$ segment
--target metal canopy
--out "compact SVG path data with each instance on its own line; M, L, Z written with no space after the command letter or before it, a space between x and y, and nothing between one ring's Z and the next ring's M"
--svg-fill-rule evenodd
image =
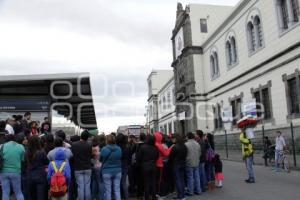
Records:
M0 76L0 99L5 98L27 98L44 97L49 98L53 109L73 122L77 125L84 129L93 129L97 128L97 124L91 89L89 73L69 73L65 74L42 74L32 75Z

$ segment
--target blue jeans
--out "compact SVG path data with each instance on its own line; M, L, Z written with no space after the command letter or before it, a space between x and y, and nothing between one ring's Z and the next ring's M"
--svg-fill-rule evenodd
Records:
M111 194L112 184L113 186L113 190L115 198L115 200L121 200L120 189L120 184L122 175L121 171L120 173L112 174L103 174L104 187L105 191L105 200L111 200Z
M201 163L200 161L199 167L199 171L200 181L201 189L204 193L205 189L205 188L207 184L207 182L205 170L205 163L203 162Z
M194 190L196 194L200 194L202 192L201 189L200 184L199 167L186 167L187 179L187 185L188 193L192 195L194 192Z
M75 176L77 185L78 199L79 200L90 200L91 198L91 190L90 186L91 180L91 170L82 170L78 171L75 171Z
M280 164L281 160L282 162L283 156L283 151L279 150L275 150L275 169L278 170L279 170Z
M24 197L22 193L21 186L21 174L19 173L0 173L0 179L2 187L2 200L9 200L10 198L10 189L12 185L12 187L14 192L17 200L24 200Z
M185 184L184 180L185 166L183 165L175 165L173 168L173 173L175 178L175 182L177 193L177 199L182 199L184 198L184 194Z
M253 167L253 155L251 156L249 156L245 158L245 162L249 177L249 179L254 181L255 180L254 176Z

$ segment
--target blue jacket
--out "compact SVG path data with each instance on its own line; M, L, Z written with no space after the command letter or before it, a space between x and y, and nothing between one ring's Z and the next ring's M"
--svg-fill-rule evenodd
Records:
M58 149L55 153L55 159L54 161L56 165L57 169L59 169L62 163L65 162L67 162L66 163L62 171L62 174L66 177L68 185L70 185L71 181L71 171L70 167L69 162L66 161L66 157L65 153L62 149ZM55 173L55 171L53 167L51 162L50 161L48 168L48 173L47 178L50 183L51 178Z
M100 160L102 163L102 174L112 174L121 173L122 169L121 167L121 163L122 151L120 147L116 145L106 145L106 146L102 148L100 155ZM104 163L103 165L103 161L105 161ZM109 153L112 152L111 154Z

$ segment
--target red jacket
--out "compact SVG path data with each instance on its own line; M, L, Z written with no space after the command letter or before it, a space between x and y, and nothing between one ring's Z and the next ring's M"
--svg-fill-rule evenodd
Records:
M163 146L161 142L162 142L162 133L160 132L155 132L154 135L155 141L155 145L159 152L159 157L156 162L156 166L158 167L162 167L164 166L163 161L164 157L168 157L171 151L173 146L167 149Z

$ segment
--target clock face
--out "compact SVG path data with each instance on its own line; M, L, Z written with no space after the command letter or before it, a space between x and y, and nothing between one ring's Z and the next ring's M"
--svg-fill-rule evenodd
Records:
M176 49L175 54L176 58L181 55L182 51L184 47L183 32L183 28L181 28L178 32L175 38L175 51Z

